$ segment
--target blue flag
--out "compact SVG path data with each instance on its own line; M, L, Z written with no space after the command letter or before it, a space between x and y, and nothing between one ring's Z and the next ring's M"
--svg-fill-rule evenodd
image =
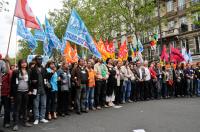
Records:
M54 48L61 49L61 43L57 36L55 35L54 30L54 29L50 24L47 18L45 16L45 27L46 25L45 32L49 42L49 48L52 49Z
M34 36L36 40L41 41L45 41L45 37L46 37L44 30L38 18L36 17L37 20L39 24L40 28L40 30L36 29L34 31Z
M32 51L33 53L36 48L38 46L36 41L32 34L25 26L24 22L20 19L18 19L17 26L17 35L18 35L25 39L28 43L29 49L33 50Z
M89 48L89 49L96 57L101 58L101 55L95 45L92 38L87 29L84 23L76 11L73 8L69 21L64 38L65 42L67 41L65 40L68 40L84 47Z

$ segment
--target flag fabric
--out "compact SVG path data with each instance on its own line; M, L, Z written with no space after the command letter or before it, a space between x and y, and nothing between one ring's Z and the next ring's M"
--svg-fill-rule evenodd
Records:
M150 45L152 50L156 50L156 47L158 39L158 34L154 34L153 37L151 37Z
M144 49L142 44L139 38L137 42L138 50L139 52L143 52Z
M27 0L17 0L15 14L14 14L15 16L25 20L26 22L26 27L36 29L40 29L40 27L37 21L36 20L34 15L31 9L28 4Z
M187 53L186 48L182 48L181 52L186 62L192 63L190 62L192 62L192 58L190 50L189 49L189 53Z
M108 58L114 59L115 57L115 49L113 41L110 41L110 43L107 39L105 43L105 48L107 52L108 56Z
M73 49L68 41L67 41L64 52L63 57L64 55L65 59L68 63L73 63L78 62L78 55L77 50L75 45L75 48Z
M38 46L36 41L32 34L25 26L24 22L20 19L18 19L17 26L17 35L18 35L25 39L28 43L29 48L29 50L30 48L33 53L34 51L37 47Z
M84 23L78 14L75 10L76 9L73 9L70 17L69 21L64 38L65 41L68 40L84 47L88 48L97 58L101 58L101 55L98 50L93 40L86 27Z
M46 36L43 28L42 25L37 17L36 18L38 23L40 27L40 29L35 29L34 32L34 36L36 40L41 41L45 41Z
M160 59L163 61L168 62L169 58L169 54L168 56L166 45L163 45L163 47Z
M127 47L126 40L124 42L120 47L118 55L118 59L123 60L127 60L128 56L128 51Z
M54 31L54 29L50 24L47 18L45 16L45 29L46 37L48 38L49 46L50 49L57 48L59 50L61 50L61 44L62 46L61 42L55 34Z
M175 48L171 46L170 50L171 48L170 61L173 62L181 62L185 60L183 56L178 49Z
M108 58L108 54L105 48L104 42L103 41L101 37L97 44L96 40L93 40L95 44L95 45L100 53L101 53L102 58L104 61Z
M137 57L141 64L142 63L144 62L143 57L141 52L140 51L137 53Z

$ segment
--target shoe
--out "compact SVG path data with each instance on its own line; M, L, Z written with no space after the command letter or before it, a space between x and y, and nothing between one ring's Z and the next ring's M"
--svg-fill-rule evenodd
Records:
M65 117L65 114L63 113L60 115L63 117Z
M132 103L133 101L132 102L129 98L128 103Z
M122 104L125 104L125 101L122 101Z
M97 108L97 110L101 110L102 109L99 105Z
M33 126L29 123L27 122L23 124L25 125L23 126L27 127L31 127Z
M79 112L75 112L79 115L81 115L81 112L77 111Z
M95 111L97 109L94 107L92 107L92 110Z
M52 118L57 119L57 115L55 111L54 113L54 117Z
M48 113L48 120L51 120L52 118L51 113Z
M86 108L86 112L88 113L89 112L89 108Z
M41 123L48 123L49 121L45 119L40 120Z
M109 106L105 104L104 107L106 108L110 107Z
M36 125L40 124L39 123L39 120L35 120L33 124Z
M112 105L111 101L110 103L109 101L108 106L111 107Z
M19 130L18 125L14 125L13 130L14 131L18 131Z
M67 112L66 111L65 115L69 116L71 115Z
M5 128L9 128L10 126L10 124L5 124L4 126Z
M87 110L84 110L80 112L87 113L89 112Z

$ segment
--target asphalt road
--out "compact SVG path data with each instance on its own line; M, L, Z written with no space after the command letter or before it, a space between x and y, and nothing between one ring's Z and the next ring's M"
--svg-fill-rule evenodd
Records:
M200 98L181 98L177 99L173 99L157 100L142 102L124 104L122 108L117 109L113 108L106 108L102 110L88 113L80 115L73 114L69 117L61 117L55 121L52 121L46 124L40 124L31 128L27 128L21 127L20 128L19 132L131 132L135 129L143 129L147 132L200 132ZM10 131L9 129L5 131Z

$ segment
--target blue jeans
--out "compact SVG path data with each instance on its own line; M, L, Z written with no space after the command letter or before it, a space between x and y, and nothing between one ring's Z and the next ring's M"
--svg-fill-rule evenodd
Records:
M200 79L197 79L197 95L200 96Z
M187 79L187 95L188 95L192 96L193 94L193 80L191 79Z
M167 97L168 95L167 84L166 83L162 83L162 97Z
M129 80L124 80L123 85L123 101L126 101L130 99L131 87L131 81Z
M39 120L40 119L41 120L45 118L46 110L46 94L42 94L41 96L41 94L37 94L33 102L34 104L34 116L35 120ZM39 106L40 103L40 107ZM40 108L40 110L38 109Z
M90 88L88 87L86 91L86 108L90 108L94 107L94 87Z
M85 111L85 106L86 102L85 104L86 100L86 84L81 84L81 86L76 88L76 98L77 112L84 111Z

